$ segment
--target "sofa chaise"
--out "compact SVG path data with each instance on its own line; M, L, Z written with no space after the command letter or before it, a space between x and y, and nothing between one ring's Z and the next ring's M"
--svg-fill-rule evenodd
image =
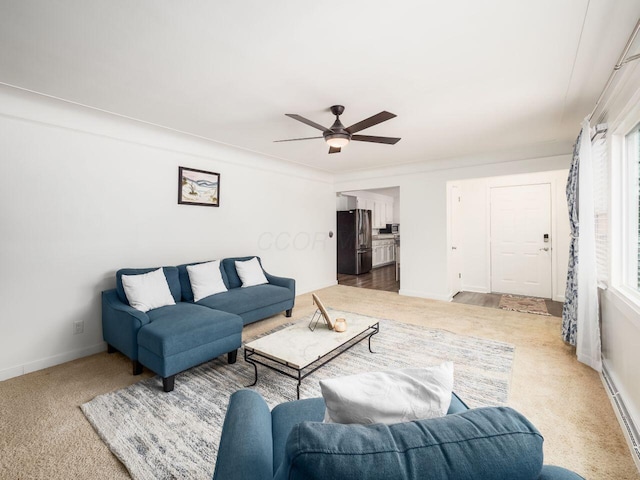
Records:
M143 312L130 306L123 284L122 276L147 274L159 268L120 269L116 274L116 288L102 292L102 317L103 337L110 353L120 351L133 361L133 375L142 374L143 365L163 377L163 389L167 392L174 390L175 374L227 353L229 363L235 363L237 356L237 350L241 345L243 326L283 311L290 318L295 300L295 280L271 275L262 270L268 283L243 288L234 262L245 262L255 257L224 258L220 263L220 272L227 291L208 296L195 302L187 269L188 265L197 265L204 262L161 267L175 303Z
M213 480L298 480L330 479L405 480L417 479L460 480L584 480L579 475L560 467L543 465L542 437L532 424L512 408L500 407L470 409L453 393L447 416L388 425L349 425L323 422L326 407L322 398L305 399L279 404L271 411L262 397L255 391L246 389L235 392L231 397L223 427Z

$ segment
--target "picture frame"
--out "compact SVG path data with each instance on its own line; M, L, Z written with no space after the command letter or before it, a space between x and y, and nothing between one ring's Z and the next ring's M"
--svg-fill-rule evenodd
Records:
M334 329L334 323L318 296L314 293L312 293L312 297L313 301L318 308L321 315L324 319L330 331Z
M179 166L178 179L178 204L217 207L220 205L220 173Z

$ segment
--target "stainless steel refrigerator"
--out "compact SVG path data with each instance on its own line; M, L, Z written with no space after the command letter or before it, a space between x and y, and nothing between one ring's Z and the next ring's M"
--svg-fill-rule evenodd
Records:
M371 210L356 209L347 211L337 211L337 269L338 273L359 275L370 271L372 267L372 241Z

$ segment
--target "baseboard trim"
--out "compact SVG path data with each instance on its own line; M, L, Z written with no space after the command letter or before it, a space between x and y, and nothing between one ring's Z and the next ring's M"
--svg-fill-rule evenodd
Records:
M453 295L447 294L437 294L428 292L424 292L402 289L400 289L399 294L404 296L413 297L423 298L427 299L445 301L450 301Z
M0 381L6 380L64 363L101 352L106 350L106 343L102 342L92 346L63 353L24 364L11 367L0 371Z
M640 435L632 417L630 416L622 396L615 385L604 364L600 375L601 379L612 405L614 411L622 429L630 450L637 469L640 471Z
M0 371L0 381L6 380L64 363L101 352L106 351L106 343L102 342L85 348L75 350L44 358L20 365L13 366ZM336 285L337 281L327 282L297 293L298 295L319 290Z
M491 293L489 289L485 287L473 286L463 285L461 292L462 291L476 293L481 293L486 294Z
M310 287L298 292L296 292L296 297L300 295L312 292L337 285L339 285L338 284L337 280L331 282L319 284L315 286Z

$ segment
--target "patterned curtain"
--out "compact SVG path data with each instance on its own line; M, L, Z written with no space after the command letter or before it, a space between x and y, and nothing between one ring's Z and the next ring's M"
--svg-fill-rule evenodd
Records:
M582 130L577 139L574 147L572 163L570 169L566 189L566 194L569 212L569 218L571 233L567 280L563 310L562 315L562 337L564 341L574 346L576 345L577 335L578 280L578 242L579 230L578 191L579 169L579 154L581 139L583 132Z

